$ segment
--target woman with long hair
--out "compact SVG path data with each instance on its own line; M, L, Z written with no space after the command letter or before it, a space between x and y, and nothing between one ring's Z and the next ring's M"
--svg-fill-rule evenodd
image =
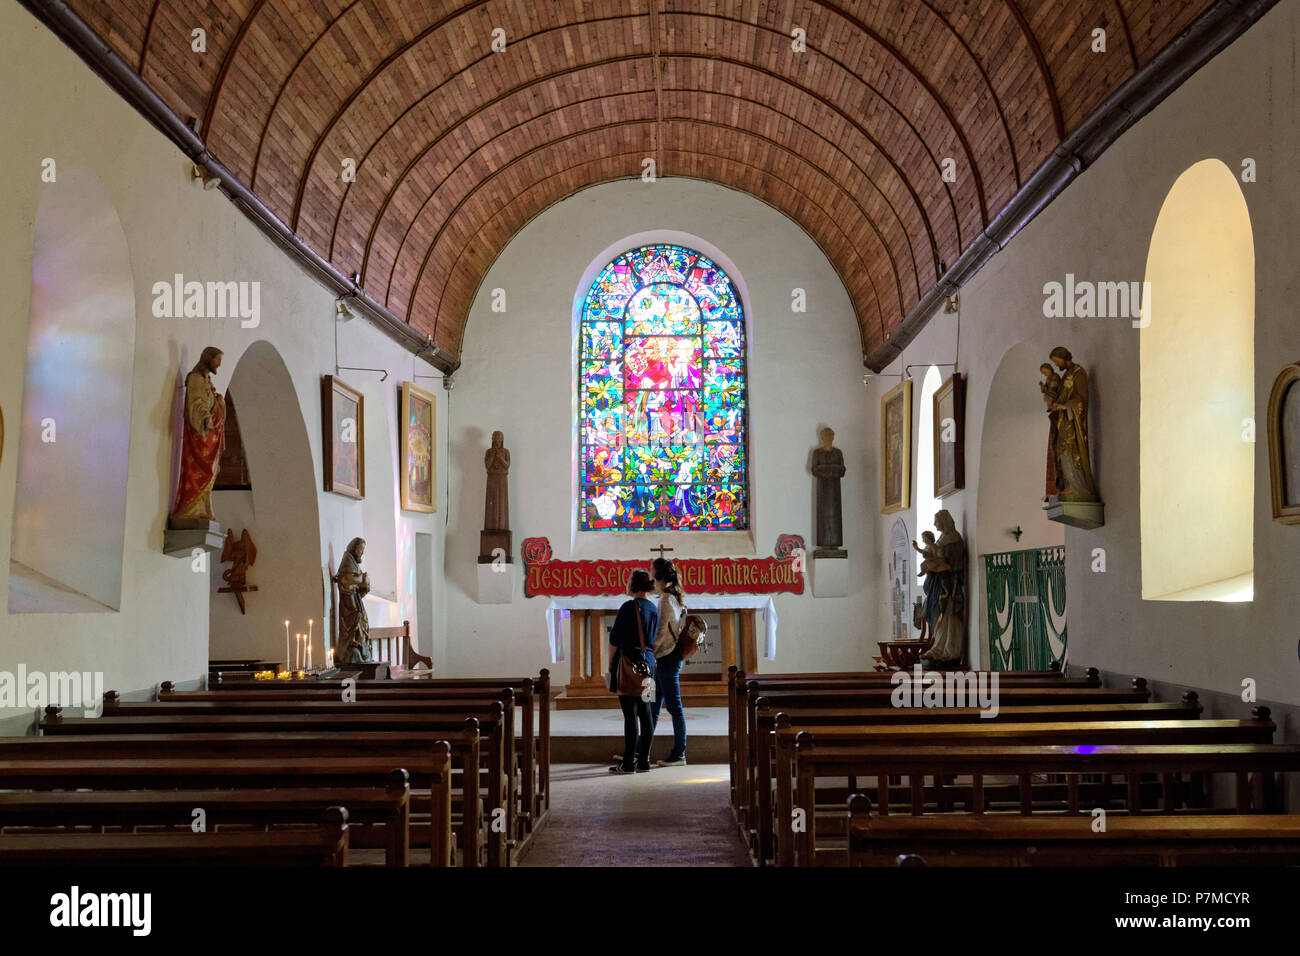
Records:
M653 587L649 574L642 569L632 573L628 588L631 598L620 607L610 634L612 675L617 675L619 659L643 660L652 674L655 667L653 643L658 630L658 615L655 605L646 597ZM650 702L645 696L620 694L618 698L624 717L624 731L625 745L621 760L609 768L610 773L621 774L650 771L649 752L653 731Z
M680 688L680 676L683 660L677 645L684 617L684 596L677 571L672 562L661 557L653 562L653 573L656 591L659 595L658 612L658 628L654 644L655 662L655 698L651 706L652 727L657 725L661 707L666 707L673 720L673 744L668 756L654 764L659 767L685 766L687 734Z

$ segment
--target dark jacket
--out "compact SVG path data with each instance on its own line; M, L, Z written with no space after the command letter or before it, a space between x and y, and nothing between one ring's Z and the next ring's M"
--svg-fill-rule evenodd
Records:
M629 599L620 607L615 620L610 638L611 645L620 651L634 657L640 653L640 643L635 614L639 604L644 632L644 642L649 661L652 667L654 663L653 652L654 639L658 629L658 611L656 605L648 599Z

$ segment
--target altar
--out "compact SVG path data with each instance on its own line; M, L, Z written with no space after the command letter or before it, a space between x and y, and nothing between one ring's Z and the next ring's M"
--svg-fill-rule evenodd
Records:
M763 615L764 660L774 660L778 618L771 595L691 594L687 603L689 613L718 614L719 627L711 626L705 643L720 647L720 663L695 667L694 662L682 671L682 695L689 704L725 705L728 668L734 665L749 675L758 671L757 637L759 612ZM610 659L607 628L627 596L579 596L551 598L545 613L552 663L560 663L569 658L570 680L556 706L563 708L613 705L615 699L605 683Z

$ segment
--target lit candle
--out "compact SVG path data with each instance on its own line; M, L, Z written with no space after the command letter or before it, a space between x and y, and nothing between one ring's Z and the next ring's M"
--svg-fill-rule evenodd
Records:
M286 652L285 667L287 671L291 663L290 662L289 620L285 621Z
M307 669L310 670L312 665L312 646L313 620L309 618L309 632L307 640Z

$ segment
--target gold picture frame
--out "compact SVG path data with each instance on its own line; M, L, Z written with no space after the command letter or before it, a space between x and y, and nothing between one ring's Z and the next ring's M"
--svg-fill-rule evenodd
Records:
M409 382L402 382L400 396L401 510L427 513L436 513L436 400L434 395Z
M346 385L329 374L322 377L323 490L360 500L365 496L364 398L360 392Z
M1300 524L1300 363L1293 363L1283 367L1273 384L1269 397L1267 418L1271 498L1273 519L1283 524Z
M904 510L910 506L911 452L912 382L905 380L884 395L881 400L880 444L881 492L881 513L889 514Z
M935 499L941 499L964 488L964 414L965 392L964 377L959 373L955 373L933 394L932 417L933 481ZM951 441L943 441L944 423L950 419L953 424L953 436Z

